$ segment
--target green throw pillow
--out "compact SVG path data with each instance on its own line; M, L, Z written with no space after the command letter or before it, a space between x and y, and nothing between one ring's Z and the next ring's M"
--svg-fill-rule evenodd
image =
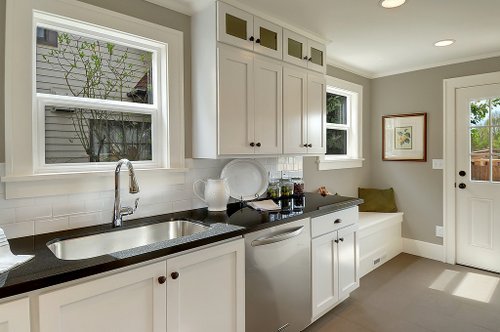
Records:
M358 188L358 197L364 200L363 204L359 205L359 212L384 212L389 213L398 211L395 201L394 192L393 188L385 189L362 188Z

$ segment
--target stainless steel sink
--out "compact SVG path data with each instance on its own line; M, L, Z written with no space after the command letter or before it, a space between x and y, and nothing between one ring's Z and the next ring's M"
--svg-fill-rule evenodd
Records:
M57 240L53 242L49 242L47 246L54 254L58 258L64 260L75 260L91 258L133 248L181 237L187 236L207 230L208 226L185 220L175 220L171 221L134 228L120 230L81 237L62 240Z

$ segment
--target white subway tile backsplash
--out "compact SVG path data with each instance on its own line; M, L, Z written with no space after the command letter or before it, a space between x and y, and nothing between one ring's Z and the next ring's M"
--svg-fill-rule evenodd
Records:
M69 223L69 217L61 217L63 218L59 218L44 220L36 220L34 223L34 231L36 235L41 234L59 231L68 229L70 228Z
M0 209L0 225L14 223L15 221L15 208L3 208L5 209Z
M69 216L69 224L70 228L77 228L97 225L103 223L101 214L102 213L99 212L95 213L88 213Z
M15 208L15 216L16 222L29 221L40 219L47 219L52 217L52 209L50 205L37 205L35 206L30 206Z
M8 239L19 237L28 236L34 235L34 222L32 221L28 221L24 222L16 223L1 225L1 227L4 231Z
M180 211L184 211L192 209L192 199L187 199L183 200L175 201L172 202L173 206L173 211L177 212Z
M62 201L55 202L52 207L53 211L53 216L55 217L71 215L85 213L85 202L81 200L75 201L69 200L67 196L60 200Z

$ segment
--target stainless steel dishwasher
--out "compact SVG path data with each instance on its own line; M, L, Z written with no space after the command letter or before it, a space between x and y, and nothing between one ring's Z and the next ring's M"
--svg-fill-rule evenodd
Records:
M245 235L246 265L246 332L298 332L306 328L311 322L311 284L310 251L310 227L309 218L296 221L268 228Z

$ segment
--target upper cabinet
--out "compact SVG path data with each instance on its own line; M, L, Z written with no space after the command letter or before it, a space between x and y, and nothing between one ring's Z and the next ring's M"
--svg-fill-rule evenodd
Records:
M286 29L283 30L283 43L284 47L283 56L283 60L292 64L323 73L326 73L326 49L325 45L294 32Z
M225 43L256 52L261 54L279 59L282 59L282 28L279 26L242 10L221 2L217 2L217 41Z

